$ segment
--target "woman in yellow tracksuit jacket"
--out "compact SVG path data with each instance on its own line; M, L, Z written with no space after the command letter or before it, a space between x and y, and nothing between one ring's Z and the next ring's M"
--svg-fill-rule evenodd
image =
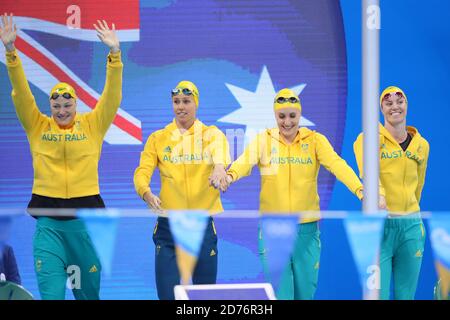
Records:
M225 168L230 162L228 142L224 134L216 126L207 126L196 118L199 99L198 89L191 81L181 81L172 92L172 97L175 119L163 129L157 131L151 134L141 155L139 167L135 170L134 179L135 188L139 196L153 209L159 213L164 213L165 210L207 210L212 215L223 211L219 192L210 185L214 181L222 181L222 185L226 185L226 175ZM177 267L174 244L167 218L161 215L157 220L153 235L153 239L156 247L155 254L155 268L158 297L162 300L174 300L174 286L180 284L180 275ZM192 278L194 284L212 284L216 282L217 268L217 237L212 217L211 216ZM155 168L159 169L161 180L161 188L159 197L153 194L149 186Z
M32 215L45 210L45 217L41 213L37 218L37 226L33 241L34 260L41 299L65 299L67 272L77 272L80 283L73 283L73 293L76 299L99 299L101 265L83 222L73 216L58 216L58 211L48 209L65 208L101 208L105 206L99 193L98 166L104 136L115 116L121 101L122 75L123 66L121 60L119 42L115 34L104 21L95 26L101 41L110 47L108 58L105 88L93 112L82 114L76 112L77 97L74 89L68 83L60 83L54 86L50 93L50 108L52 116L48 117L39 111L25 76L21 61L14 46L16 35L12 17L5 14L2 18L4 27L0 29L0 35L6 49L6 64L12 87L12 97L17 115L27 135L33 160L34 176L31 200L28 206Z
M260 212L265 213L298 213L306 211L320 211L317 181L319 169L321 164L341 181L360 199L362 198L362 184L354 172L335 151L325 136L313 130L298 127L301 115L301 104L295 93L289 89L283 89L275 96L274 107L278 128L269 129L258 135L256 139L250 143L241 156L233 163L228 171L229 180L234 182L250 174L253 166L258 165L261 175ZM283 276L277 295L278 299L313 299L317 285L320 255L320 234L317 221L320 219L316 213L301 219L294 251L287 269Z
M379 126L380 140L380 191L385 194L387 209L390 213L385 223L380 256L381 288L381 299L390 299L390 282L392 273L394 278L394 299L414 299L421 265L425 239L425 233L422 221L419 214L420 209L419 205L424 184L429 152L429 144L414 127L406 126L406 117L408 104L406 95L400 88L391 86L385 89L380 97L380 105L384 118L385 124ZM360 134L354 144L354 150L361 176L363 171L363 135Z

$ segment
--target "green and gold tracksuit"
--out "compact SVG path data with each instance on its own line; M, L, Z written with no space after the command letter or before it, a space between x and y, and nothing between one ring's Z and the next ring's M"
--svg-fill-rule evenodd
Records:
M33 239L33 250L35 269L37 276L39 291L42 299L49 300L65 300L66 287L71 289L76 300L99 300L101 264L82 220L78 219L60 220L48 217L40 217L37 222L36 229Z
M123 66L120 53L110 53L108 57L106 81L104 90L94 110L83 114L76 114L73 125L66 129L60 128L52 117L48 117L40 112L27 82L21 61L16 51L6 53L6 63L12 87L12 97L17 115L27 135L33 160L34 176L32 194L28 208L80 208L105 207L99 194L98 165L104 137L116 114L122 98L122 72ZM73 292L77 299L99 299L100 273L101 267L94 249L82 221L75 219L63 219L56 217L39 217L33 243L34 247L35 267L42 299L64 299L66 280L71 272L81 271L81 286L79 290L76 282ZM54 215L56 211L49 212L49 216ZM75 280L77 274L73 274Z
M394 299L414 299L421 266L425 240L425 230L419 213L420 209L419 204L424 183L429 151L429 144L419 133L415 128L407 126L407 132L412 138L405 151L381 123L379 127L380 137L380 183L381 193L385 194L387 206L390 213L385 222L384 231L381 245L380 260L381 284L380 299L389 299L391 275L394 280ZM363 165L363 135L360 134L354 144L354 150L362 179Z
M251 142L242 155L233 163L228 171L234 182L250 174L253 166L258 165L261 175L260 209L261 213L291 213L296 214L307 211L320 212L317 179L320 166L324 166L328 170L347 186L352 193L361 198L362 185L356 174L334 150L332 146L324 135L306 128L300 128L296 137L291 144L287 144L279 134L279 130L277 128L267 130L257 136L255 140ZM314 215L304 216L299 222L297 239L294 250L277 292L277 299L313 299L317 286L321 249L318 223L319 217ZM264 252L263 238L260 242L260 253Z
M225 136L216 126L208 126L196 119L193 125L182 134L178 128L175 119L164 128L151 134L146 143L140 158L140 163L134 174L134 181L136 192L142 198L146 192L151 192L149 185L154 171L158 167L161 178L161 188L159 196L161 201L161 207L165 210L207 210L212 215L223 211L219 190L211 187L208 180L216 165L221 165L225 167L230 163L229 146ZM169 223L167 217L158 217L153 234L153 240L156 246L155 255L155 274L158 296L161 300L174 300L174 286L180 284L180 275L176 261L176 253L174 240L169 227ZM212 216L208 223L192 278L193 284L216 284L218 255L217 244L217 236Z

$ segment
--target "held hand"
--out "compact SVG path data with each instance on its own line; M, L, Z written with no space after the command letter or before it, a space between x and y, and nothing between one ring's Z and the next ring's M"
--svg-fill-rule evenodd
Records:
M383 195L379 195L378 208L380 210L387 210L387 206L385 197ZM364 200L363 195L363 189L362 189L359 191L361 196L361 201L363 201Z
M219 183L219 190L223 192L226 192L229 187L230 186L232 182L232 178L231 175L227 174L226 175L220 178Z
M222 179L221 184L221 189L224 193L227 190L233 181L232 176L229 174L228 174Z
M97 20L98 26L97 24L93 24L93 25L97 31L97 35L100 40L109 47L112 53L116 53L120 51L120 43L115 30L115 26L114 22L112 25L112 29L108 29L110 28L105 20L99 21L101 20Z
M363 188L362 188L358 190L357 193L358 199L359 197L361 201L363 201L364 195L364 193Z
M163 210L161 206L161 201L158 196L157 196L150 192L146 192L143 197L149 208L150 208L155 212L159 214L163 214Z
M229 184L227 178L227 176L225 176L221 178L219 182L219 190L223 192L226 192L227 188L228 190Z
M14 48L14 43L16 39L17 33L17 27L13 22L13 16L12 12L9 17L6 12L5 14L1 16L2 24L2 26L0 26L0 37L7 51L14 51L15 47Z
M225 169L223 165L216 165L213 171L208 180L210 185L217 189L219 189L224 192L226 189L226 177L227 175Z
M378 208L381 210L387 210L387 207L386 200L384 196L380 195L379 197Z

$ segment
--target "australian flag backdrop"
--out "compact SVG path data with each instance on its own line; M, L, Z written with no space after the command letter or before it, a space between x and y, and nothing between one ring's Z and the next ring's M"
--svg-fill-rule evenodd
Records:
M243 151L244 140L231 138L237 129L245 134L275 126L272 104L275 92L285 87L297 88L303 104L302 124L326 135L339 153L341 147L345 123L347 84L346 47L339 1L293 1L175 0L143 1L46 1L45 7L34 1L6 1L0 5L2 12L14 12L16 25L20 30L16 44L25 67L25 71L41 111L49 113L48 92L57 81L67 81L75 85L79 98L79 112L88 111L95 106L104 84L107 49L97 38L92 24L98 19L114 22L120 39L124 66L122 106L105 140L100 165L100 189L108 207L143 208L143 202L136 196L133 185L133 173L146 140L151 133L163 127L173 119L170 91L180 80L192 80L200 90L199 119L209 125L217 125L230 139L233 160ZM0 93L1 105L0 128L2 136L0 147L3 168L0 177L0 206L23 207L29 199L32 183L32 166L26 137L15 115L10 96L10 85L7 77L2 76ZM223 197L224 209L257 209L259 200L259 170L254 170L252 176L235 185ZM326 209L335 179L322 169L319 188L322 208ZM157 171L152 181L152 190L159 191L159 179ZM0 59L4 64L4 53Z

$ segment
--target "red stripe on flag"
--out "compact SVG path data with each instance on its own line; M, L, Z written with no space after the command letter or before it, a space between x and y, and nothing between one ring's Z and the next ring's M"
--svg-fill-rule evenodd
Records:
M27 42L18 36L17 37L15 43L16 47L25 54L40 65L49 72L61 82L66 82L72 85L76 91L78 96L86 105L92 109L94 109L98 100L80 86L63 70L51 60ZM117 114L113 122L118 127L137 139L142 142L142 129L123 117Z
M97 22L97 19L106 20L109 24L114 23L117 30L122 29L139 29L139 0L114 1L113 3L109 0L99 0L95 1L89 0L47 0L43 2L34 0L1 0L1 14L6 13L12 13L16 16L30 17L56 23L63 25L67 25L67 19L71 20L73 14L72 10L67 9L73 5L79 6L79 16L82 29L94 29L92 24Z

